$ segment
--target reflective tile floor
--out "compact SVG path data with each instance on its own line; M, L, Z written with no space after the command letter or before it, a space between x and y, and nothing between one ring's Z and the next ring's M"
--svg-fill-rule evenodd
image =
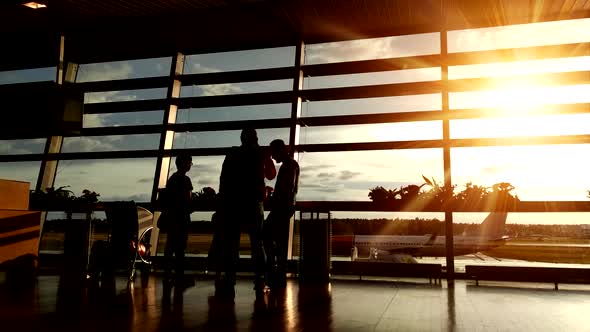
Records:
M109 285L104 284L99 287L79 287L56 276L40 276L33 287L19 288L4 284L0 286L0 331L140 331L144 332L155 331L536 331L590 331L590 286L560 285L560 290L553 290L553 284L529 284L489 283L477 286L468 281L458 281L451 288L443 281L442 285L431 285L420 280L382 281L335 280L328 286L299 284L296 280L290 280L287 289L281 293L268 293L256 301L250 280L239 280L235 304L213 298L213 281L198 279L195 286L182 291L165 292L160 278L156 276L138 278L130 288L122 277Z

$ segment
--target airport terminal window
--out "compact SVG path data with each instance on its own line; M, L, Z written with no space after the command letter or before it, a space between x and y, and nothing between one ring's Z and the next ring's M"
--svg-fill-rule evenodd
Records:
M151 198L151 194L154 178L154 172L156 163L155 159L140 158L142 159L110 159L88 160L63 160L59 162L55 183L55 187L66 186L78 197L84 189L94 191L100 194L99 201L124 201L133 200L137 202L149 202Z
M435 179L439 182L443 182L443 170L442 149L411 149L405 150L359 151L351 152L330 152L298 153L298 159L301 171L299 192L296 199L304 201L369 201L368 193L373 187L382 186L388 189L394 189L411 184L420 185L424 183L422 175Z
M205 187L211 187L218 193L219 181L219 177L221 173L221 169L224 158L224 156L193 156L193 165L191 169L187 174L190 178L192 182L194 192L199 192ZM172 175L176 171L175 160L174 156L171 160L168 173L168 177ZM204 217L198 214L193 214L193 217ZM192 219L196 221L201 219Z
M6 71L0 71L0 85L11 84L26 83L30 82L51 81L55 81L57 73L56 67L46 67L44 68L39 68L18 70Z
M283 67L290 67L294 65L295 50L294 46L260 49L202 54L188 55L185 59L184 74L191 74L246 70Z
M110 102L126 101L141 100L158 99L162 99L166 98L167 88L154 88L152 89L147 89L127 90L117 91L95 92L89 92L85 93L84 98L85 104L101 103Z
M355 99L351 99L324 101L303 101L301 115L303 117L367 114L429 111L442 109L442 99L440 94L423 94L419 95L401 96Z
M522 47L547 45L586 42L590 41L590 18L536 23L486 28L462 30L448 31L448 51L452 53Z
M469 182L478 185L488 187L500 182L509 182L515 187L514 192L521 200L529 201L542 200L546 201L575 200L582 201L587 199L587 191L590 186L590 181L587 175L587 169L590 153L590 145L547 145L542 146L486 147L460 148L453 148L450 154L453 162L452 173L453 182L459 186L457 189L463 189L465 184Z
M437 67L426 68L388 71L367 73L340 75L318 76L317 77L305 76L303 89L333 88L338 87L364 86L368 85L391 84L415 82L434 81L440 80L441 76L441 69Z
M509 212L506 217L506 223L500 229L502 237L493 236L485 232L482 223L489 213L454 213L453 217L456 249L465 248L470 244L477 243L479 250L470 252L455 258L455 272L464 272L467 265L521 266L526 267L586 267L590 262L590 213L579 212L559 213L517 213ZM480 234L485 233L478 239L464 237L473 234Z
M426 33L424 34L411 35L364 39L346 41L311 44L305 45L305 64L313 64L369 60L432 54L438 54L440 51L439 33Z
M101 136L71 137L64 137L62 152L87 152L110 151L143 150L157 149L159 145L159 134L141 134L137 135L123 135Z
M590 134L590 114L584 114L555 115L551 116L532 116L510 117L495 119L482 119L452 120L450 124L451 139L470 138L507 137L516 136L550 136L573 135L585 135Z
M256 120L261 119L267 119L290 118L291 114L291 104L271 104L267 105L251 105L224 107L199 108L179 109L177 115L176 123L192 123L207 122L230 121Z
M201 85L183 86L181 90L181 97L190 97L213 96L225 95L244 94L268 92L285 91L291 90L293 86L292 79L286 79L282 80L275 80L251 82L214 84L206 85Z
M30 188L34 189L36 185L41 163L40 161L30 161L26 162L0 162L0 178L5 179L28 182L30 183Z
M174 147L175 149L192 148L202 148L223 147L240 146L240 130L232 130L230 131L214 131L192 132L175 132ZM272 128L270 129L257 129L257 132L260 145L269 145L272 140L277 139L282 139L288 144L289 132L289 128Z
M170 57L161 58L143 59L112 62L85 64L80 65L77 73L76 82L81 82L104 81L123 79L152 77L165 76L170 75L170 69L172 58Z
M83 119L83 127L86 128L107 127L126 126L152 125L157 124L162 124L164 111L147 111L145 112L131 112L113 113L91 114L84 114Z
M421 140L442 139L442 125L440 121L423 121L421 122L408 122L388 123L334 126L302 127L300 137L300 144L350 143L361 142L411 141L412 140Z
M36 139L29 139L7 140L0 140L0 155L4 155L39 154L44 152L46 140L45 138L40 138Z

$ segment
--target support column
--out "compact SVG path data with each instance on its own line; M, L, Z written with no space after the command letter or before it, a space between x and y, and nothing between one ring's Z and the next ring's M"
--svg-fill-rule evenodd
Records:
M153 207L157 199L159 189L165 188L167 181L169 168L171 159L170 152L172 150L174 138L174 131L169 129L171 125L176 123L177 111L176 99L180 97L181 83L179 76L183 74L185 57L184 54L177 53L172 60L170 72L170 81L167 94L167 101L168 107L164 111L162 128L153 186L151 197L151 203ZM157 227L157 221L160 215L160 211L154 211L153 228L150 241L152 248L152 255L156 255L159 230Z
M442 111L444 115L450 115L449 96L448 61L448 39L446 26L443 22L440 34L441 64L441 77L442 87L441 91L442 97ZM447 276L447 280L448 284L454 284L454 250L453 227L453 213L447 206L445 209L445 236ZM451 151L450 128L450 120L445 116L442 123L443 128L443 153L444 175L444 183L445 191L450 192L452 187L451 170ZM446 19L445 14L444 7L441 11L442 15L441 19L444 23Z
M295 151L295 146L299 144L300 125L299 125L298 120L301 114L302 100L300 93L303 88L303 72L301 67L304 63L304 48L305 46L303 41L299 41L296 46L295 57L293 83L293 92L291 111L291 118L289 132L289 154L297 160L297 154ZM295 214L290 218L288 248L287 259L293 259L294 226Z
M46 141L43 158L41 162L39 174L35 188L37 190L46 190L46 189L54 186L59 160L49 160L47 155L60 153L63 145L63 136L49 136ZM58 85L62 85L66 82L71 83L75 82L77 76L78 64L72 63L67 63L65 60L65 36L60 36L59 59L56 76L56 82ZM41 214L40 227L39 244L43 233L44 223L47 215L46 211L42 211Z

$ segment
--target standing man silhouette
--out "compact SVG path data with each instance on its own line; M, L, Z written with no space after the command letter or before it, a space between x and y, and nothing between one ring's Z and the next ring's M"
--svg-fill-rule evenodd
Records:
M276 169L268 151L259 146L256 130L252 128L242 130L240 137L242 146L233 148L224 160L221 173L219 191L221 207L221 223L220 232L222 259L215 283L215 292L216 296L231 298L235 297L234 287L239 254L240 235L242 227L248 232L250 239L252 261L255 273L254 288L258 296L264 291L264 278L266 267L262 236L262 226L264 219L263 203L266 191L265 178L271 180L276 176Z
M271 289L286 288L287 257L288 249L290 220L294 213L295 209L295 200L298 189L298 185L300 170L298 163L289 155L287 147L282 140L278 139L271 142L270 146L272 158L278 163L282 163L280 168L275 186L270 202L270 207L271 211L267 219L264 224L264 246L267 257L267 282Z

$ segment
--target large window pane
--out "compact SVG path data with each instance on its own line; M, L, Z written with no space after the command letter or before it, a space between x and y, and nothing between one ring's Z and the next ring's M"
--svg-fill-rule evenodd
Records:
M281 47L279 48L273 48L249 50L240 51L190 55L186 57L184 71L185 74L205 73L270 68L294 66L295 47Z
M83 128L103 127L126 126L142 125L163 124L163 111L147 111L145 112L127 112L119 113L97 114L84 114L83 121Z
M366 86L364 85L392 84L414 82L433 81L440 80L441 76L441 70L437 67L426 68L402 70L366 73L343 75L336 75L312 77L310 76L304 78L304 89L330 88L335 87Z
M274 80L253 82L233 83L203 85L183 86L181 90L181 97L215 96L220 95L226 95L243 94L282 91L292 90L292 79L286 79L284 80Z
M38 139L30 139L8 140L0 140L0 155L25 154L34 154L43 153L44 151L46 139L44 138L40 138Z
M56 67L48 67L44 68L39 68L19 70L7 71L0 71L0 85L7 84L12 84L32 82L49 81L55 81L56 77Z
M421 140L442 139L442 123L439 121L424 121L422 122L411 122L389 123L358 125L334 126L308 127L301 127L300 144L339 143L372 142Z
M440 110L442 107L442 99L440 94L426 94L422 95L370 98L344 100L303 102L301 117L323 116L365 114L382 113L409 112Z
M140 135L124 135L102 136L74 137L65 137L63 145L62 152L87 152L110 151L137 150L142 150L157 149L159 145L160 135L158 134L142 134Z
M88 64L84 64L80 65L77 75L76 82L105 81L122 79L166 76L170 74L171 57L157 58L111 62Z
M240 139L240 130L233 130L231 131L218 131L196 132L183 133L179 132L175 133L174 144L174 148L178 149L191 148L200 148L223 147L239 146L241 144ZM289 133L289 128L273 128L271 129L257 129L258 139L260 145L269 145L272 140L277 139L281 139L287 143L288 143Z
M176 122L181 123L215 122L220 121L237 121L250 120L267 119L290 118L291 114L291 104L271 104L269 105L235 106L229 107L195 108L178 110Z
M517 117L513 117L494 119L483 119L453 120L450 122L451 130L451 138L474 138L497 137L524 136L541 136L564 135L579 135L590 134L590 114L575 114L571 115L539 116Z
M435 179L439 182L443 182L443 162L441 149L418 149L412 150L359 151L353 152L334 152L300 153L298 157L301 169L300 186L297 200L358 201L369 201L368 192L376 186L382 186L388 189L395 189L410 184L422 185L423 181L422 175Z
M160 99L166 98L167 88L155 88L151 89L147 89L127 90L117 91L95 92L89 92L85 93L84 98L85 105L86 104L109 102L128 101L137 100Z
M590 70L590 56L584 56L582 57L574 57L553 59L549 59L526 61L520 61L500 63L478 64L473 65L449 66L449 79L477 78L480 77L498 77L514 75L519 75L581 71L585 71Z
M523 47L584 42L590 41L590 18L580 19L507 26L453 31L448 32L448 49L450 53L459 52L464 52L497 49Z
M545 104L562 104L585 103L590 102L590 84L552 87L537 87L531 84L526 84L500 87L496 90L461 92L449 93L450 108L454 109L477 108L498 108L499 111L517 114L521 114L534 111L536 107Z
M411 35L377 38L315 44L307 44L305 50L305 64L314 64L340 62L379 59L420 55L435 54L440 52L439 33L427 33L425 34Z
M104 201L133 200L140 202L150 202L156 163L156 159L115 159L113 160L64 160L59 162L55 184L56 187L66 186L78 197L84 189L94 191L100 194L99 200Z
M30 162L4 162L0 163L0 178L5 179L28 182L30 183L30 188L33 189L35 188L37 180L39 173L41 162L39 161L34 161Z
M460 186L456 189L462 190L467 182L488 187L500 182L510 182L515 188L514 193L518 195L521 200L586 200L590 186L590 179L587 175L587 166L590 161L590 145L549 145L539 146L454 148L451 152L452 164L452 181Z
M455 240L456 244L468 242L478 245L480 250L455 258L455 272L464 272L467 265L519 266L526 267L580 267L587 268L590 263L590 213L575 212L573 213L508 213L505 226L501 233L506 239L500 241L485 237L478 239L479 243L464 238L464 234L482 234L486 228L482 226L482 221L489 215L485 213L453 213Z

